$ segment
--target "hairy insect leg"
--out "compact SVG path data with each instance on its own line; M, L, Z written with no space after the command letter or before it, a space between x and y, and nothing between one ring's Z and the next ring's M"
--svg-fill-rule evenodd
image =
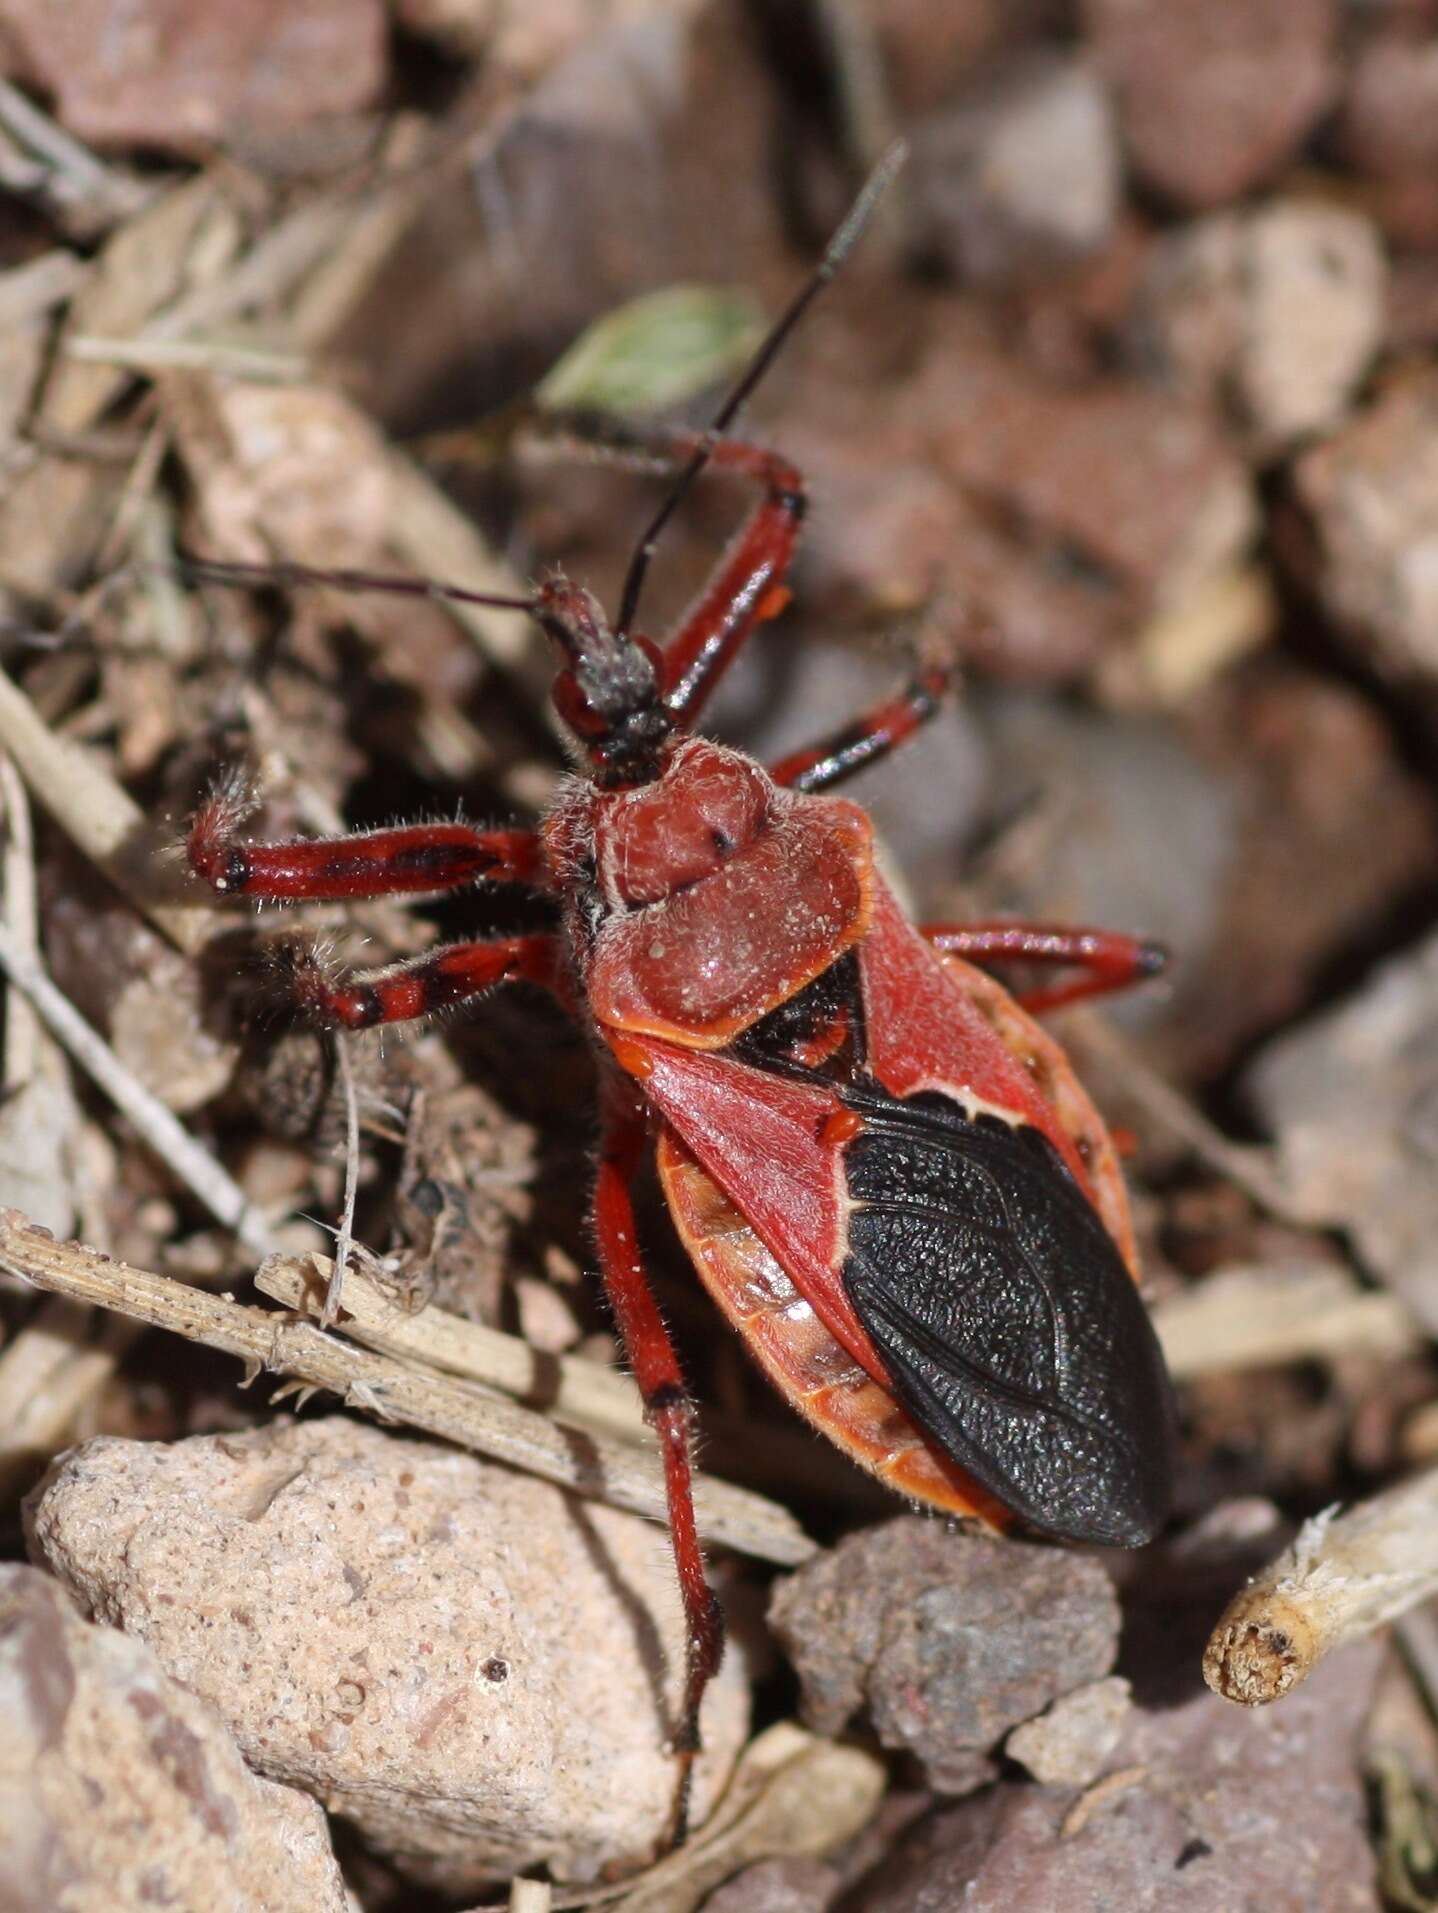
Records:
M921 934L939 950L979 964L1016 961L1071 966L1081 973L1071 980L1018 995L1019 1006L1033 1014L1120 990L1159 974L1168 965L1169 951L1161 944L1122 933L1084 928L1068 928L999 920L960 925L930 924L921 926Z
M328 975L312 951L291 957L291 993L295 1002L319 1023L351 1029L361 1029L420 1018L465 1000L503 982L526 981L548 988L568 1007L570 1000L559 939L548 932L448 945L371 976L338 982Z
M660 1438L671 1539L686 1623L686 1678L675 1747L680 1769L671 1844L678 1845L686 1838L694 1761L700 1749L699 1715L703 1696L721 1661L724 1639L723 1613L706 1577L692 1499L693 1406L685 1390L675 1351L649 1284L638 1249L630 1186L641 1159L645 1136L644 1115L616 1089L611 1090L594 1199L593 1221L605 1287L650 1423Z
M899 695L880 703L814 745L788 755L768 768L776 783L806 794L829 789L903 744L937 712L950 682L950 673L937 667L920 672Z
M545 884L540 838L533 832L511 829L481 830L459 823L436 823L370 831L335 838L252 844L238 842L237 832L249 806L244 794L233 785L221 785L198 807L187 834L186 849L191 868L218 893L271 901L359 899L456 889L481 879L515 882L541 889Z

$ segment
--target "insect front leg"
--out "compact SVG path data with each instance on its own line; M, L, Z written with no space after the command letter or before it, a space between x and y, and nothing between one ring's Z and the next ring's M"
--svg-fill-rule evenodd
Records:
M756 483L763 496L663 653L661 687L670 713L685 727L693 724L739 649L760 623L782 611L789 598L784 585L808 502L803 475L790 461L767 449L743 441L720 438L710 444L697 432L597 425L587 421L561 424L557 436L580 452L623 467L654 471L680 468L704 449L707 467ZM635 592L646 571L658 532L653 529L635 556L629 586Z
M250 806L242 789L232 782L218 786L196 811L185 840L190 867L220 895L249 897L261 901L354 900L457 889L481 879L515 882L542 889L546 884L540 838L526 830L480 830L461 823L435 823L364 832L333 838L257 844L241 843L237 832Z
M358 1029L417 1019L471 998L500 983L523 980L543 986L571 1006L560 941L551 933L539 933L448 945L370 976L336 982L310 950L291 957L291 994L295 1002L316 1021L331 1027Z
M1025 1011L1035 1014L1126 988L1159 974L1169 963L1169 952L1162 944L1124 934L1088 928L1060 927L999 920L960 925L930 924L921 926L921 934L939 950L978 964L1018 961L1075 967L1080 973L1074 979L1020 994L1016 999Z
M643 1114L617 1086L609 1091L604 1137L594 1196L593 1220L604 1284L649 1420L661 1443L671 1540L686 1624L686 1675L675 1749L680 1765L672 1839L675 1846L686 1838L694 1760L700 1749L699 1715L704 1693L720 1664L724 1641L723 1613L707 1579L697 1531L692 1492L693 1405L686 1391L676 1355L640 1258L630 1186L641 1160L646 1134Z

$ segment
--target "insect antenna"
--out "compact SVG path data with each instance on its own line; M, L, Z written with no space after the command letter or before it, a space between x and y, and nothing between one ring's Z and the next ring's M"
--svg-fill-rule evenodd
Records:
M485 592L421 577L342 568L326 569L283 561L272 564L255 564L207 559L182 554L176 562L179 573L193 582L241 586L321 586L343 590L379 592L533 613L539 601L533 597Z
M817 267L767 334L711 422L637 546L625 578L615 634L623 638L632 630L645 578L660 535L738 413L754 391L816 297L832 279L863 232L877 204L907 158L907 145L898 139L887 150L867 178L853 204L829 242Z

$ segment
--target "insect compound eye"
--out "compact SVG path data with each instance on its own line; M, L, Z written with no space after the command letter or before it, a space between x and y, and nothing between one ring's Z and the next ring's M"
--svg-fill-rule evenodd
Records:
M608 728L607 720L594 709L571 670L565 669L558 674L552 688L552 700L559 716L566 726L582 739L595 739L603 736Z

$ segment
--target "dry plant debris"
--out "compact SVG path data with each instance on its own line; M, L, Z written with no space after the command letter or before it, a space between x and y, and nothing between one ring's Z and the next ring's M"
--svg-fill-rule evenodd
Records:
M448 1913L464 1900L536 1913L586 1899L642 1913L917 1913L932 1906L1433 1908L1424 1831L1438 1824L1430 1501L1438 1441L1434 1176L1438 1056L1438 466L1438 8L1311 1L821 1L797 10L718 0L406 0L316 4L0 0L0 1511L12 1734L0 1755L23 1837L0 1831L2 1877L49 1911L45 1853L67 1854L78 1905L261 1905L279 1852L305 1905ZM253 778L269 836L432 817L532 820L562 778L541 651L521 618L476 607L193 587L180 554L404 570L505 593L555 563L611 601L654 481L569 457L573 409L691 421L800 277L858 173L899 130L915 158L869 244L754 398L748 427L801 464L814 490L793 607L733 677L715 723L765 756L795 748L885 690L915 647L964 667L963 705L863 787L920 913L1095 921L1165 937L1178 956L1165 988L1061 1030L1106 1111L1138 1138L1131 1171L1155 1316L1187 1403L1181 1506L1170 1541L1122 1564L916 1526L789 1420L713 1320L656 1212L644 1227L709 1436L699 1507L739 1636L718 1702L703 1827L654 1871L670 1605L657 1458L595 1292L582 1203L594 1133L588 1058L565 1026L519 994L407 1037L329 1044L284 1011L291 937L358 966L529 918L505 897L252 919L201 897L174 851L186 814L216 774ZM681 607L736 518L719 482L685 506L654 577L653 628ZM422 1638L464 1667L523 1662L408 1739L381 1705L438 1684ZM425 1623L393 1592L404 1547L436 1573ZM374 1680L354 1707L335 1655L367 1652ZM263 1371L291 1407L327 1391L324 1421L278 1416ZM323 1485L347 1470L367 1481L364 1515ZM227 1538L225 1594L193 1535ZM321 1806L370 1830L332 1850ZM1379 1638L1396 1618L1405 1654L1376 1676ZM412 1533L421 1482L447 1510Z
M1308 1676L1331 1650L1372 1632L1438 1594L1438 1473L1430 1471L1363 1502L1345 1514L1325 1513L1305 1523L1289 1550L1255 1577L1232 1601L1216 1625L1204 1658L1204 1677L1214 1691L1250 1707L1276 1701Z

